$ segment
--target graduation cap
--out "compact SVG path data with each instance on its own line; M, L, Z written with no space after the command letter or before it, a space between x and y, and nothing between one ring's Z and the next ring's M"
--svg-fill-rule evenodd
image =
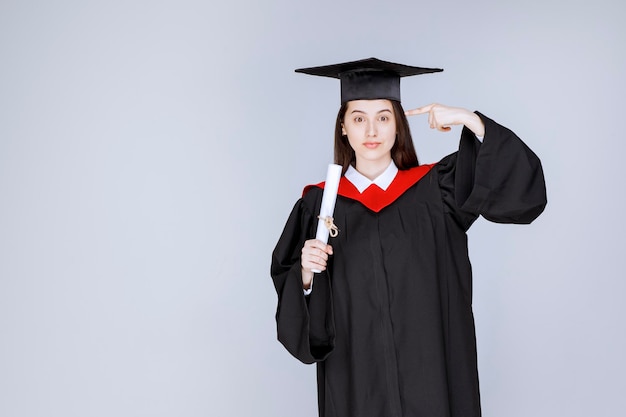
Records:
M369 99L387 99L400 101L400 78L402 77L443 71L444 69L416 67L384 61L374 58L360 60L324 66L296 69L298 73L335 78L340 79L341 85L341 104L352 100Z

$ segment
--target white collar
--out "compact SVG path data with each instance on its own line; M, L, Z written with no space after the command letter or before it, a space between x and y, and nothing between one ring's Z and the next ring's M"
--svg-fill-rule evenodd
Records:
M345 174L345 176L358 190L361 193L371 185L375 184L383 190L387 189L394 179L398 171L398 169L393 160L383 173L373 180L369 179L359 172L351 165L350 165Z

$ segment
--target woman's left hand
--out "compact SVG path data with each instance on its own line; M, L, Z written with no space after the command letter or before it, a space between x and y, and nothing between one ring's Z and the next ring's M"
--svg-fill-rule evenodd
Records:
M472 131L477 137L484 137L485 129L483 122L475 113L463 108L451 107L434 103L429 105L406 111L405 114L408 116L424 114L428 113L428 120L430 128L445 132L450 130L452 125L464 125Z

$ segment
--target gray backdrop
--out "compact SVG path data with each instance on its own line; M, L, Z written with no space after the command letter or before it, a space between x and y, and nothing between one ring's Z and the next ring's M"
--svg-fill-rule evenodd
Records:
M624 254L624 145L623 129L626 62L625 6L619 1L369 1L261 1L137 0L81 1L3 0L0 4L0 416L316 416L314 367L299 364L276 341L274 318L276 297L269 275L270 254L302 186L322 180L332 157L332 132L339 99L338 82L293 74L295 68L371 57L416 65L444 67L443 73L403 80L403 102L407 109L435 102L477 109L516 131L542 157L550 198L546 212L531 226L495 225L480 219L468 233L475 276L475 307L484 416L623 416L626 366ZM459 133L430 132L423 117L410 119L420 159L432 163L455 149Z

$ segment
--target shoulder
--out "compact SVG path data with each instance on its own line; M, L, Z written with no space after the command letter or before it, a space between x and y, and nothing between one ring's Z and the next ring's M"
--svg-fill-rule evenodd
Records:
M319 182L321 183L314 184L310 184L304 187L302 194L303 198L312 191L315 192L320 192L324 189L325 182Z
M404 170L398 170L399 175L407 177L420 177L428 173L431 169L437 165L438 164L434 163L429 164L423 164Z
M300 197L299 202L305 210L313 212L316 206L321 200L324 188L324 182L316 184L311 184L304 187L301 198Z

